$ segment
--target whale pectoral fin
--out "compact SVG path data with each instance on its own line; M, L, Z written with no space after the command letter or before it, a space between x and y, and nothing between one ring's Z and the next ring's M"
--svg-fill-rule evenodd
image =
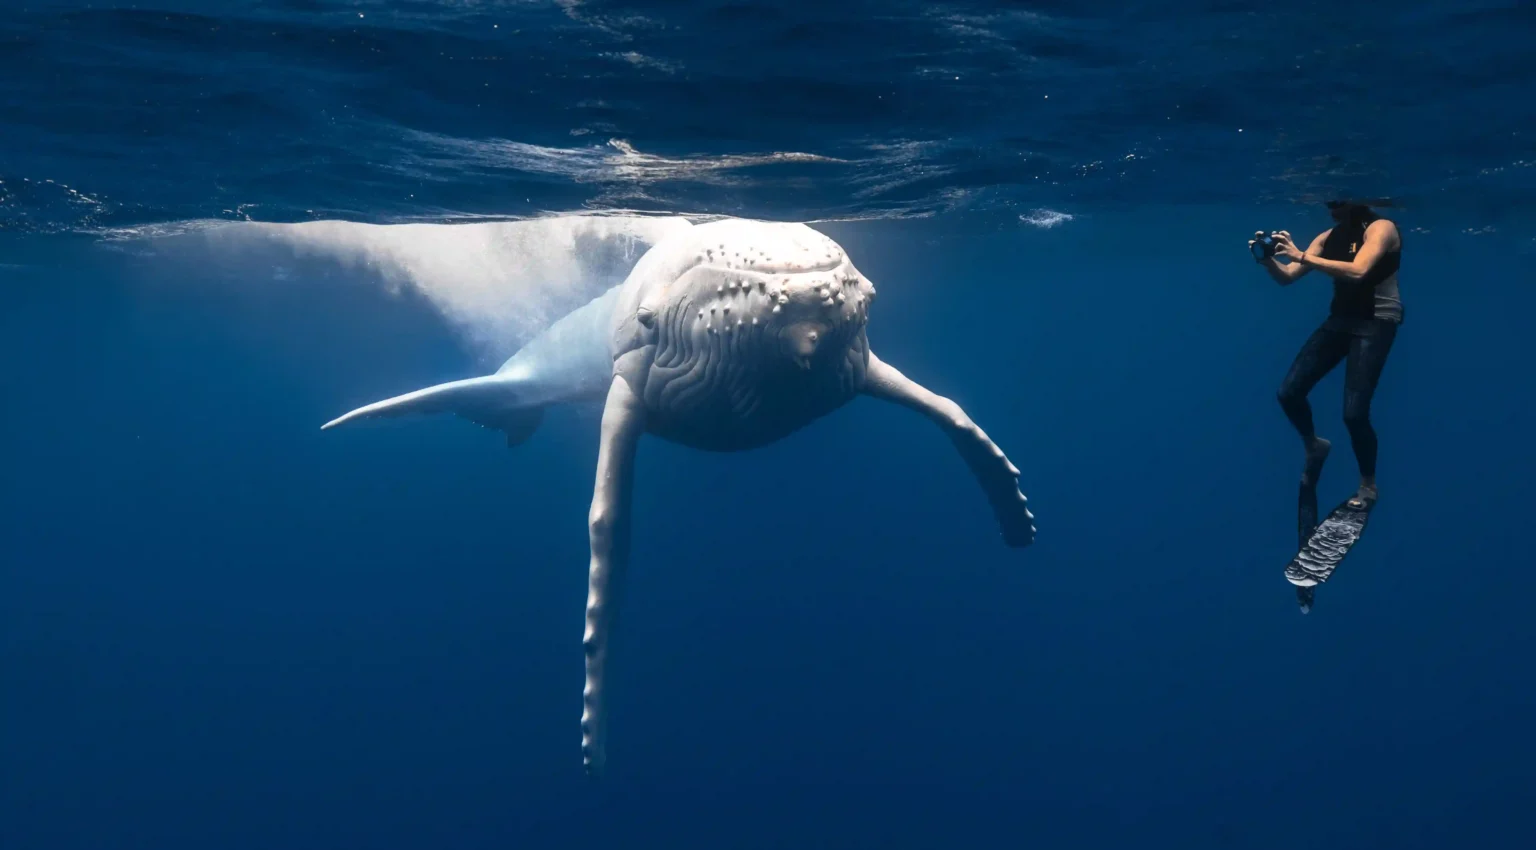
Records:
M582 724L582 750L584 764L589 775L600 775L605 761L606 721L605 675L609 654L609 645L629 552L632 479L638 442L646 427L643 402L622 376L613 377L604 407L594 490L589 516L590 551L589 583L584 640L585 672Z
M498 376L493 375L449 382L428 387L358 408L322 425L322 431L359 419L377 417L454 412L478 422L472 415L475 411L488 410L497 404L505 406L510 392L510 382Z
M360 419L419 414L451 413L483 427L505 432L508 447L520 445L530 437L542 422L544 408L540 406L517 407L517 382L498 375L494 375L440 384L370 404L352 411L322 426L323 430Z
M866 395L899 404L922 413L939 425L951 439L984 491L999 524L1006 544L1015 547L1027 546L1034 541L1035 529L1026 498L1017 487L1019 471L958 404L934 393L908 378L894 367L881 361L871 352L864 391Z

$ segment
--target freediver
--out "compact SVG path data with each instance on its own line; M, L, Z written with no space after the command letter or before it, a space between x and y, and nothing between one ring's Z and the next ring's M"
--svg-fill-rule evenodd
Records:
M1361 201L1335 200L1326 203L1335 225L1316 236L1305 251L1298 249L1286 230L1267 235L1260 231L1248 242L1255 258L1282 287L1291 284L1315 268L1333 279L1334 292L1327 319L1304 341L1276 395L1285 414L1303 440L1305 455L1302 487L1313 489L1332 445L1315 433L1311 407L1306 398L1315 385L1342 361L1346 361L1343 416L1360 472L1360 486L1348 504L1359 511L1369 509L1379 496L1376 478L1378 439L1370 420L1371 401L1404 315L1397 274L1400 262L1401 238L1397 225Z

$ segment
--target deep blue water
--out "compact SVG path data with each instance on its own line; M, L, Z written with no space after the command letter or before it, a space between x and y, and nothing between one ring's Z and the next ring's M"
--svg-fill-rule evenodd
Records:
M1070 4L455 2L188 2L24 3L0 20L0 359L0 849L587 847L1447 848L1529 846L1536 818L1530 509L1536 470L1529 334L1536 19L1529 4ZM322 433L317 426L360 403L492 369L543 325L618 278L665 222L572 215L616 211L815 220L881 289L870 332L880 356L962 404L1019 465L1040 534L1030 549L1008 550L950 444L919 416L863 399L768 449L722 456L645 440L637 469L637 536L617 643L608 775L584 777L577 743L595 412L560 410L521 448L450 416L389 421ZM1260 227L1310 235L1329 225L1318 200L1340 192L1387 198L1404 235L1404 323L1375 400L1383 494L1365 537L1303 617L1281 572L1293 549L1299 448L1273 397L1292 355L1328 308L1320 274L1282 290L1253 265L1243 241ZM1341 501L1355 485L1335 372L1312 395L1321 433L1335 439L1321 501Z

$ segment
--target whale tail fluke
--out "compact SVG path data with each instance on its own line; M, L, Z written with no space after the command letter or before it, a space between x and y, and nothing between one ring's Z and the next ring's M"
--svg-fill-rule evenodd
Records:
M543 419L543 406L520 406L516 389L517 382L496 374L435 385L359 407L321 426L325 430L361 419L401 416L411 414L451 413L478 424L506 432L508 447L518 445L530 437Z

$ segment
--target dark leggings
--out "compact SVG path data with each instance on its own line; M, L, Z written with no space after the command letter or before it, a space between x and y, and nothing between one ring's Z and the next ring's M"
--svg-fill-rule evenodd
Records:
M1303 438L1309 440L1315 436L1312 411L1306 396L1321 379L1347 357L1345 380L1344 420L1350 436L1361 476L1371 478L1376 472L1377 438L1369 418L1371 400L1397 332L1398 322L1373 319L1346 324L1326 322L1311 335L1298 353L1279 390L1278 399L1286 415Z

